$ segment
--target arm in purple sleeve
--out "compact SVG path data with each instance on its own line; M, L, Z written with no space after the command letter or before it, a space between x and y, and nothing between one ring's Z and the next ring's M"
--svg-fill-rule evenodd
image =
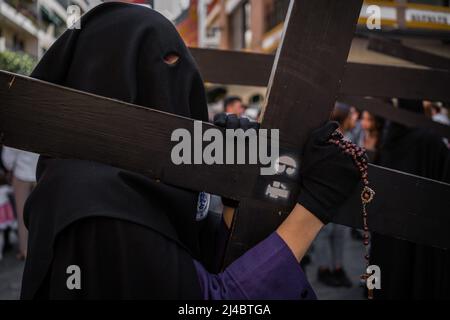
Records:
M308 282L304 273L290 249L277 233L273 233L272 235L250 250L227 268L223 273L216 275L208 273L202 265L196 261L194 261L199 278L200 284L203 294L204 300L238 300L242 299L259 300L279 300L284 299L289 300L312 299L316 299L316 295Z

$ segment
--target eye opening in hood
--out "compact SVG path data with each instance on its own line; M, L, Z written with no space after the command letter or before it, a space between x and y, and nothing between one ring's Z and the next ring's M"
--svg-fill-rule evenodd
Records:
M165 54L163 59L166 64L170 66L174 66L178 64L181 58L179 54L173 51L166 54Z

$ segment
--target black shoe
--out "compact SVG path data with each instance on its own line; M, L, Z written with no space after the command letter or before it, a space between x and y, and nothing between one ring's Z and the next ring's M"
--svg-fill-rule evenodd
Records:
M353 285L351 281L346 274L346 272L341 268L339 269L334 270L333 275L333 277L336 281L340 287L345 287L349 288Z
M318 281L328 286L334 287L338 287L339 285L338 281L337 280L334 276L332 272L327 268L328 269L318 269L317 276Z

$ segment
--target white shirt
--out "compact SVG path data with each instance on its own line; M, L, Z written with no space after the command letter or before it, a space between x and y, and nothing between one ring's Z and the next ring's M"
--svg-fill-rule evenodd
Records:
M23 181L28 182L36 182L36 169L39 155L37 154L8 147L3 147L2 156L2 160L5 167L8 171L12 171L13 175L17 178Z

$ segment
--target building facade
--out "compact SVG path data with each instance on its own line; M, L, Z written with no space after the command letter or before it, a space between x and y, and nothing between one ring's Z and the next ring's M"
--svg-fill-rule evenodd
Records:
M368 62L388 63L399 62L388 58L383 59L378 55L366 52L367 36L374 33L392 38L398 38L412 46L444 55L450 56L450 7L449 0L365 0L358 24L358 30L353 45L350 59ZM290 0L209 0L207 6L206 33L211 40L204 42L210 47L235 50L248 50L269 53L275 52L280 42L284 23ZM367 23L374 11L378 9L381 25L381 30L368 28Z
M25 53L36 58L40 58L43 54L53 43L56 39L67 27L67 8L71 5L77 5L82 13L87 11L89 7L89 0L0 0L0 51L6 50Z

